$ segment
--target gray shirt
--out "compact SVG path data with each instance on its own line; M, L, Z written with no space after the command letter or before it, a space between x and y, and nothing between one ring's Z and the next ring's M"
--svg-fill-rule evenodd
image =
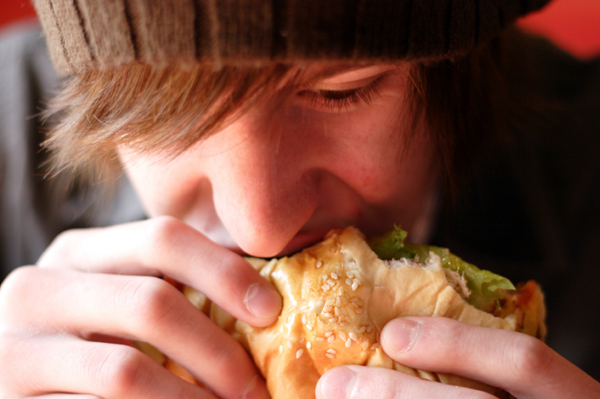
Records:
M145 216L142 208L126 178L122 178L116 183L116 197L108 199L104 194L102 187L79 187L68 176L48 177L47 153L39 149L46 129L41 113L47 101L57 91L59 80L50 61L44 40L38 25L33 23L12 26L0 32L0 281L15 267L34 263L56 235L66 229L80 227L101 226L141 219Z

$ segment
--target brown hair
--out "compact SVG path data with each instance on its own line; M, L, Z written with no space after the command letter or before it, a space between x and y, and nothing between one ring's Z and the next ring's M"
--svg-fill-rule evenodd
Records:
M58 116L59 123L54 126L45 145L53 152L52 171L57 172L67 169L85 171L84 175L108 178L119 166L115 150L117 145L125 144L149 151L175 150L168 153L173 156L218 130L235 117L242 114L258 101L273 93L272 87L279 87L278 95L286 95L299 82L308 78L327 76L332 72L322 68L300 68L276 63L260 67L246 67L226 66L218 70L210 65L198 64L186 67L171 66L158 68L138 63L114 69L88 71L71 77L51 104L49 115ZM506 102L497 46L492 45L482 48L459 60L446 60L426 63L412 62L407 100L411 110L413 127L423 122L437 152L440 165L450 183L466 169L481 145L488 137L498 135L499 119L497 113Z
M51 101L47 116L58 121L52 128L44 145L52 152L51 169L53 174L69 169L84 173L86 178L97 177L99 173L110 176L117 168L116 146L124 144L151 151L161 151L173 148L176 155L200 139L216 131L229 119L243 112L265 95L270 87L278 84L289 75L290 68L282 65L273 65L262 69L226 67L216 71L209 65L198 64L185 68L174 66L157 68L137 63L115 69L92 70L70 77L57 97Z
M412 96L418 100L413 103L413 115L420 117L424 122L437 150L446 182L446 187L454 195L459 182L478 160L483 148L492 141L499 142L509 139L512 117L520 117L522 108L518 99L511 98L512 94L503 63L502 39L497 39L488 46L479 49L468 56L457 60L444 60L431 64L417 64L411 75L414 82L414 90L418 91L420 97Z

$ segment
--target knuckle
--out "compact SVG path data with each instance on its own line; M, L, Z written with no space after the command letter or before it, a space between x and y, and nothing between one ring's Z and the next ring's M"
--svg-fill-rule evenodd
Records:
M231 340L224 340L216 349L214 353L208 355L211 359L211 363L216 371L217 369L220 374L229 374L233 372L243 375L248 373L255 368L254 367L247 354L239 344Z
M414 387L408 384L404 384L395 378L387 378L376 382L378 383L374 386L373 398L374 397L385 399L398 399L406 397L411 397L411 393L415 393Z
M0 287L2 293L12 293L10 294L18 293L29 288L31 284L32 278L31 279L32 274L36 273L36 267L32 266L24 266L16 269L11 272L6 278Z
M464 339L465 333L465 324L449 318L443 317L433 317L422 321L425 325L421 327L421 332L415 345L421 350L430 352L435 351L439 357L444 357L448 358L456 356L461 353L466 353L469 349L470 343L466 343ZM452 343L450 346L448 343Z
M4 323L9 319L11 314L17 313L16 317L21 317L18 304L23 303L22 298L26 295L31 295L34 290L34 282L36 281L32 276L39 271L33 266L25 266L13 270L6 278L0 287L0 320L4 320L0 323L0 327L5 327Z
M513 347L512 356L512 368L516 377L520 379L526 378L531 379L538 375L543 374L546 369L550 367L553 357L551 352L547 346L541 341L535 338L524 335L518 337Z
M133 320L136 320L139 328L146 328L149 326L155 326L164 319L172 314L178 307L178 293L175 288L166 282L157 278L148 278L136 279L132 294L128 296L129 300L128 309L132 316Z
M46 267L52 267L56 265L57 261L63 263L71 258L71 249L75 247L81 231L76 229L67 230L60 233L56 236L48 247L41 256L37 262L37 266L45 268Z
M102 391L106 392L108 397L127 397L131 395L135 387L142 382L145 374L146 364L143 354L132 348L124 346L118 346L111 350L90 356L89 360L92 364L89 368L97 379Z
M31 266L23 266L25 267L20 267L12 271L5 279L1 286L1 292L18 292L22 288L27 288L30 282L30 277L33 272L35 268Z
M184 223L176 218L169 216L160 216L155 218L154 218L149 222L149 226L147 230L148 237L147 238L149 243L155 248L163 248L166 243L170 243L175 239L176 239L186 232L188 228Z
M143 231L143 237L144 247L148 249L140 254L140 260L143 264L150 265L156 265L160 264L162 260L167 261L167 259L173 260L168 256L169 252L173 252L173 249L177 247L178 242L181 242L182 238L189 234L190 229L185 223L171 216L160 216L149 220Z

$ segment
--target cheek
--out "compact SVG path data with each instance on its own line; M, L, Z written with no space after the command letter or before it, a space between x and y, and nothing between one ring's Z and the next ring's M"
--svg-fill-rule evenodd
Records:
M119 157L126 173L137 193L149 216L154 217L162 215L168 215L181 218L193 205L198 199L200 193L206 190L204 178L192 172L197 169L190 165L188 160L182 157L170 161L159 155L141 154L119 148Z
M300 130L315 135L303 141L315 143L315 153L323 160L320 165L343 181L366 201L372 203L379 203L425 189L434 174L432 151L424 133L420 131L413 132L409 130L406 116L398 104L398 97L387 96L373 106L353 113L322 117L311 115L310 122L305 122Z
M414 142L408 145L396 137L392 137L388 142L374 143L369 147L369 151L363 151L358 148L348 153L349 162L337 164L336 173L344 178L348 185L369 203L379 203L387 201L393 198L402 201L401 197L408 196L413 192L422 190L429 180L432 173L430 154L417 146Z

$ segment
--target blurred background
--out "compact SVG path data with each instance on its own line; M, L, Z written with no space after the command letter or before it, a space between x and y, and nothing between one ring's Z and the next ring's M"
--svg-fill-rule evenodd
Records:
M520 26L530 32L546 37L565 50L582 59L588 59L600 55L600 0L555 0L543 10L519 21ZM29 0L0 0L0 28L19 21L35 19L35 12Z

